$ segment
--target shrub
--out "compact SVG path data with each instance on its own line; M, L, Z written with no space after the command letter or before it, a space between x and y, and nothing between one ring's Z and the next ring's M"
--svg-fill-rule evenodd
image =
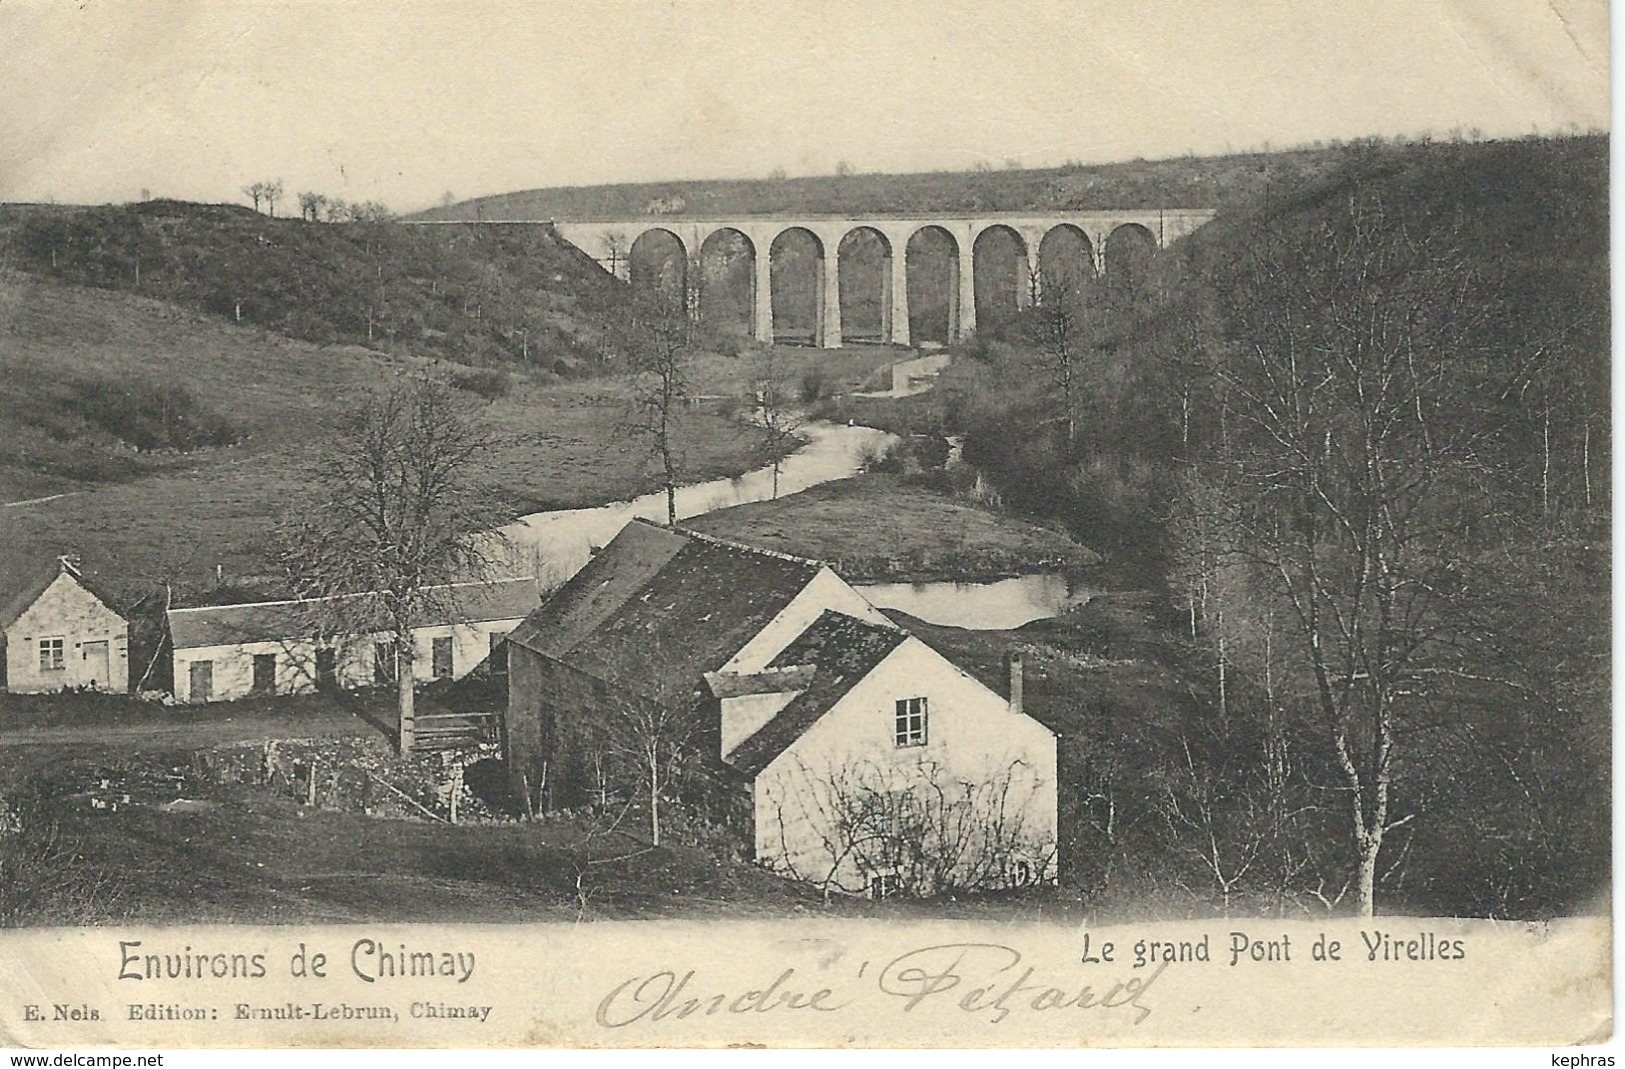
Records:
M25 786L0 797L0 928L46 924L69 925L103 922L119 917L123 913L122 884L118 873L107 866L84 858L77 843L64 838L39 791Z
M234 444L243 437L228 419L206 408L184 385L148 380L117 380L109 377L83 378L71 384L70 404L84 421L142 452L166 449L187 452L202 448Z
M829 396L831 392L831 385L826 372L821 367L812 367L802 374L800 384L800 399L805 404L812 405Z
M922 470L932 470L944 468L949 452L949 444L945 438L933 435L915 435L905 439L902 444L906 457Z
M482 367L453 370L450 381L454 387L477 395L488 401L493 401L507 396L511 391L513 383L512 376L502 369Z
M890 443L883 446L870 442L864 446L859 455L858 462L860 470L866 473L879 473L900 474L906 469L906 458L900 443Z

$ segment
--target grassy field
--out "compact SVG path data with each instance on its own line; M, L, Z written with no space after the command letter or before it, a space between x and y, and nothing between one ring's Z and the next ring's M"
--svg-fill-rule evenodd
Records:
M139 593L166 579L184 593L214 584L217 565L227 582L250 587L265 583L272 528L302 500L314 451L353 397L396 376L444 367L420 358L375 352L356 346L318 346L159 301L13 273L0 282L0 376L9 384L0 399L0 584L35 559L75 551L108 585ZM656 489L657 480L641 445L624 431L630 406L624 381L614 378L534 383L517 374L507 395L486 403L469 394L499 436L528 438L489 456L484 477L510 500L514 516L542 509L596 504ZM182 386L198 405L229 424L240 441L184 452L139 452L109 429L86 418L63 383L94 379ZM718 401L685 410L682 428L685 482L736 475L761 463L759 437ZM814 367L832 388L853 388L896 355L890 349L852 350L832 358L818 349L784 349L777 362L796 379ZM742 395L754 372L753 356L706 355L696 363L695 387L701 393Z
M1044 570L1075 570L1097 562L1099 557L1060 531L973 504L968 500L901 475L872 474L826 484L775 500L726 508L689 521L693 529L754 545L834 563L841 575L851 581L927 581L941 579L983 580Z

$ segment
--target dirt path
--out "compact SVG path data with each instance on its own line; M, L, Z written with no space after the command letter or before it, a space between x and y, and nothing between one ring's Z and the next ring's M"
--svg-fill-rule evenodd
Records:
M0 503L0 508L12 508L43 503L84 493L84 491L70 491L46 496L8 502Z

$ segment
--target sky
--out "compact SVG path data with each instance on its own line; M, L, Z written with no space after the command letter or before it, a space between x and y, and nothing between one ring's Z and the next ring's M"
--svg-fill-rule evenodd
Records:
M244 183L281 178L290 194L303 189L412 211L440 201L552 185L831 173L843 160L862 172L957 169L1016 160L1029 167L1211 153L1364 136L1478 131L1483 137L1608 128L1607 0L1028 0L1022 4L984 0L624 0L401 2L390 0L0 0L0 201L119 202L150 195L239 202Z

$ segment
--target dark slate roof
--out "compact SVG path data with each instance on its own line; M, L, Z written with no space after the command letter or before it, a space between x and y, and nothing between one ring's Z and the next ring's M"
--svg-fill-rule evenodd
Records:
M13 593L0 604L0 629L9 627L39 599L60 574L66 573L81 587L112 611L112 599L95 585L87 581L79 570L67 561L59 558L47 564L40 564L23 573Z
M735 750L729 763L749 777L755 777L849 692L909 636L899 629L878 626L828 609L775 659L771 667L814 664L816 669L810 686Z
M337 599L309 599L169 610L168 621L173 647L179 649L253 642L271 642L296 639L308 636L324 602ZM434 611L425 613L416 626L432 626L458 622L484 622L524 618L537 605L537 586L531 577L482 583L451 584L433 589L441 594ZM379 630L385 628L380 614ZM351 595L362 599L370 595Z
M706 673L718 670L802 591L823 566L816 562L634 520L511 634L509 642L540 653L610 683L658 701L677 704L688 701Z

